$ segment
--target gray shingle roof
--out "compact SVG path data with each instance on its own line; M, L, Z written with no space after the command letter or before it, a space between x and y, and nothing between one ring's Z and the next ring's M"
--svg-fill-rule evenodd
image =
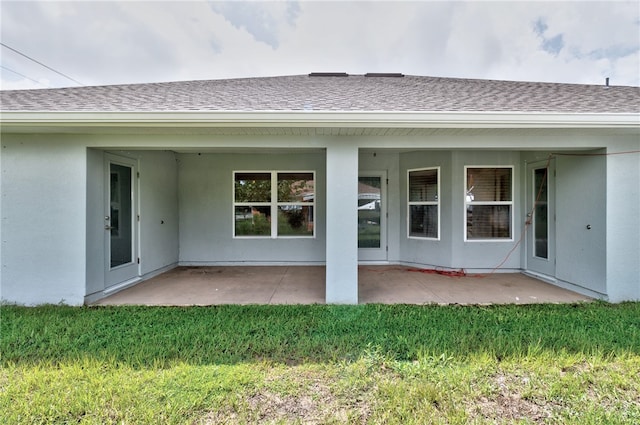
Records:
M355 75L340 77L298 75L291 76L157 83L30 90L0 91L0 107L2 111L102 112L207 111L346 111L465 112L484 111L507 112L608 113L640 113L640 87L604 86L426 77L420 76L388 77Z

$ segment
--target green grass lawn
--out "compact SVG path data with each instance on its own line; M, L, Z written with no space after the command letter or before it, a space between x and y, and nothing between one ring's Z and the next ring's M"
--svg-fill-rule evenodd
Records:
M552 423L565 424L640 423L640 303L567 305L493 306L320 306L111 307L79 308L56 306L29 308L6 306L0 307L0 423L175 423L204 424L227 423Z

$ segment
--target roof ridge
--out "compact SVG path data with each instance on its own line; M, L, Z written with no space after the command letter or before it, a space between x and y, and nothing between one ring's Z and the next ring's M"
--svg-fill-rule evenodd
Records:
M48 88L18 89L5 90L0 89L2 93L15 92L35 91L40 92L50 90L69 90L93 88L143 87L201 83L228 82L270 80L288 78L315 77L321 76L326 77L360 78L365 77L371 78L394 77L403 77L438 80L451 82L455 81L481 83L503 83L526 84L567 86L588 87L605 87L640 88L640 86L620 85L592 84L584 83L556 82L525 80L510 80L454 77L432 76L410 74L394 73L378 73L350 74L342 72L313 72L309 74L300 74L222 78L144 82L140 83L122 83L76 86L71 86Z
M229 79L175 81L41 89L0 91L0 109L4 111L92 111L115 112L187 111L356 111L367 112L376 111L469 112L486 111L509 112L609 112L640 113L640 87L473 79L464 78L405 75L401 78L383 78L362 74L327 78L311 77L307 75L294 75L263 77L244 77Z

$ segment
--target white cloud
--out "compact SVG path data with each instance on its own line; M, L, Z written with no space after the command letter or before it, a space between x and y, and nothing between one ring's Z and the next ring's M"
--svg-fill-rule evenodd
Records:
M362 2L259 2L255 3L159 2L3 2L1 35L3 42L86 84L98 84L298 74L315 71L376 72L401 72L420 75L589 83L601 84L608 75L614 84L640 85L639 59L640 55L640 14L636 2ZM75 84L7 50L2 48L2 65L34 79L53 86ZM2 89L38 86L33 82L2 69Z
M277 49L280 43L279 38L279 34L283 25L295 26L295 22L301 8L297 2L217 2L210 2L211 9L224 16L234 27L244 29L250 33L257 41L263 42L271 46L272 48Z

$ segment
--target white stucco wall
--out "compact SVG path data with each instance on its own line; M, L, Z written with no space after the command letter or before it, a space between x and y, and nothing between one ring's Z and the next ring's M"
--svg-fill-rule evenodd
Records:
M105 272L105 209L105 184L104 151L96 149L87 149L87 174L86 237L86 286L85 295L92 295L104 290Z
M140 183L140 246L141 272L143 276L154 273L160 270L177 265L179 256L178 250L179 230L177 156L171 151L140 151L135 153L139 161Z
M3 271L2 251L5 243L2 237L3 220L4 214L3 216L2 202L4 195L2 191L3 186L2 183L3 178L2 177L4 173L3 168L3 162L2 158L3 156L4 146L0 144L0 302L3 300L2 295L3 282L2 277L3 276L2 269Z
M284 150L275 152L236 154L222 153L178 154L179 184L179 228L180 264L189 265L244 264L324 264L325 258L325 152L303 153L288 153ZM233 238L233 171L266 171L307 170L316 172L316 203L315 208L316 234L314 238Z
M453 151L452 178L453 183L452 206L453 239L452 252L452 267L456 269L461 268L470 271L489 272L502 263L500 270L519 270L521 266L519 250L523 249L522 244L518 245L522 231L522 206L519 201L522 188L519 184L521 172L520 155L519 151L483 151ZM464 166L480 167L505 166L513 166L513 218L512 241L464 241L465 188L466 186ZM510 251L517 245L516 251L509 255Z
M86 147L80 143L66 140L64 136L38 135L2 135L2 244L2 301L30 305L46 303L64 303L79 306L84 301L85 277L86 158Z
M451 267L452 262L453 230L454 225L452 221L453 212L452 207L455 194L453 187L452 158L452 152L433 150L435 151L417 151L400 154L400 183L399 187L400 209L400 258L401 262L418 266L435 267ZM440 240L413 238L408 238L407 172L411 169L427 168L440 167L440 191L439 195L440 203ZM463 224L458 222L458 226Z
M640 152L640 141L636 138L629 138L607 149L606 166L607 173L606 186L606 208L607 212L606 221L606 270L607 292L610 301L617 302L628 300L640 300ZM627 154L616 154L622 152L634 152Z
M137 168L140 176L136 183L138 187L139 239L138 243L140 260L139 275L144 278L178 265L178 215L177 158L173 152L163 150L127 151L105 151L101 149L88 149L87 156L88 187L87 194L87 285L86 289L87 301L91 302L104 296L105 284L105 233L104 228L105 204L104 181L105 177L104 162L105 152L137 161Z
M601 295L606 294L606 257L607 253L606 238L606 197L606 160L604 156L556 156L556 278L564 284L575 285L576 289L583 288ZM603 150L584 152L590 154L602 153Z
M520 174L520 154L516 151L483 151L477 150L437 151L419 150L400 154L400 173L401 217L402 221L400 258L402 262L419 266L450 268L478 272L490 271L501 263L517 243L521 233ZM513 241L464 241L465 166L513 166L514 199L513 210L514 218L512 231ZM441 208L440 215L440 240L407 238L407 169L440 167ZM522 265L518 247L502 266L500 270L519 270Z
M332 145L327 148L326 158L327 164L327 196L326 219L327 223L326 246L326 302L337 304L358 304L358 236L357 227L358 215L357 211L358 199L358 148L336 140Z
M212 137L208 135L21 135L3 134L1 154L0 249L0 295L3 301L26 304L57 303L81 304L86 294L104 290L104 188L103 151L114 151L139 160L140 190L141 275L147 275L177 264L284 264L324 264L327 254L326 227L326 149L336 142L352 153L360 148L355 160L361 170L386 170L389 178L389 261L486 271L500 263L519 237L523 224L522 191L524 151L580 150L598 152L632 151L640 149L636 136L617 136L604 132L536 130L531 132L516 130L465 132L441 130L433 136L338 137L328 136L258 136ZM611 301L640 299L640 169L638 153L588 158L568 157L557 161L558 251L557 280L608 296ZM311 239L233 239L232 178L233 170L314 170L316 174L316 237ZM464 166L514 165L514 242L464 242ZM441 241L407 240L406 233L406 169L441 166ZM523 246L518 248L503 267L509 270L522 268ZM194 151L174 155L172 148ZM592 231L585 233L586 224L592 224Z

